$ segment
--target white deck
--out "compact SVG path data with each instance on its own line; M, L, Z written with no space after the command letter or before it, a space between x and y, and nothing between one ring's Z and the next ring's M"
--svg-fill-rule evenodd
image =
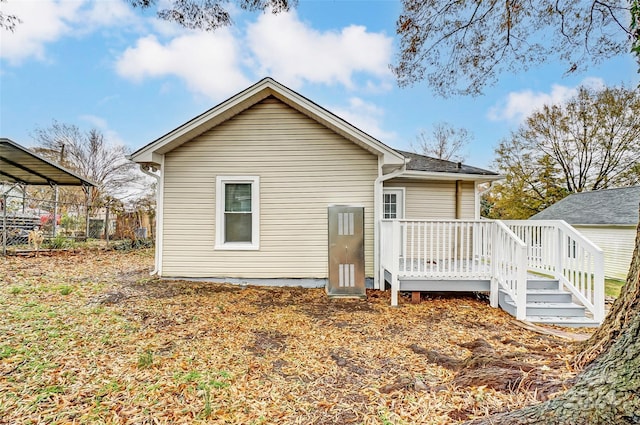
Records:
M390 282L392 293L392 305L397 305L397 291L490 291L491 306L498 307L498 292L506 293L516 304L516 317L522 320L526 319L527 291L527 276L530 271L547 275L558 281L560 287L566 288L593 316L595 320L601 322L604 317L603 253L565 222L506 222L486 220L381 220L380 225L380 282Z

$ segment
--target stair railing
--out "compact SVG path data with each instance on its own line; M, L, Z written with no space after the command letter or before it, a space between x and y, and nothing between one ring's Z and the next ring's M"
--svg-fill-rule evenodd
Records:
M569 290L578 301L593 315L593 319L599 322L603 321L605 313L604 304L604 258L603 251L566 222L559 220L509 220L504 223L511 228L516 235L526 243L527 249L528 266L531 271L551 276L559 281L560 286Z
M506 292L516 304L516 318L519 320L526 320L526 296L527 274L527 245L508 227L503 222L496 220L493 225L492 248L492 270L491 297L497 297L491 300L492 305L497 304L497 299L500 289Z

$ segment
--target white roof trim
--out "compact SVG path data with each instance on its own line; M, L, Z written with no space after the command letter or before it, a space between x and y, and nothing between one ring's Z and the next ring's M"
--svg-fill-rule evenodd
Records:
M139 163L156 163L158 155L162 155L229 119L259 102L269 96L273 96L295 109L320 123L365 149L382 157L382 165L400 166L404 164L404 156L371 136L340 118L301 95L270 78L266 78L180 126L138 150L128 157L132 160Z

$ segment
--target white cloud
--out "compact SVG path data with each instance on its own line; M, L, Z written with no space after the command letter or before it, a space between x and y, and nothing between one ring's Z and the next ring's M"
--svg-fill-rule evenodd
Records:
M227 28L221 28L214 33L198 32L188 32L164 44L152 35L139 39L134 47L127 49L116 62L116 69L119 75L137 81L150 77L158 77L174 75L184 80L192 91L203 94L216 99L232 94L250 84L239 69L239 46Z
M488 119L495 121L509 121L520 122L530 115L530 114L546 105L563 103L576 94L579 86L584 86L596 88L603 87L605 82L599 78L590 77L585 79L577 87L570 87L554 84L549 93L526 90L509 93L506 98L490 109L488 113Z
M330 111L351 124L381 141L387 144L392 144L398 137L395 132L384 130L380 125L384 117L384 110L373 103L367 102L360 98L356 97L351 97L347 106L334 106L330 108Z
M45 52L44 45L55 41L71 32L72 28L71 23L77 14L79 9L82 5L82 1L68 2L62 2L50 0L34 1L24 1L10 0L2 4L3 13L17 16L21 21L13 32L2 31L2 48L0 52L0 56L15 65L21 63L24 59L33 56L41 60L45 60Z
M392 38L380 33L367 32L364 26L351 25L338 31L317 31L299 20L296 13L262 14L256 22L248 26L246 40L261 75L270 75L288 85L298 87L304 82L331 84L341 84L348 88L354 88L354 73L365 73L385 81L391 76L388 65L391 61L392 49Z
M11 32L3 31L2 38L2 49L0 49L0 57L7 60L13 65L18 65L27 59L33 57L39 60L47 60L46 46L65 37L89 33L108 26L122 26L130 24L136 19L129 6L121 0L104 1L96 0L41 0L35 1L9 0L0 4L3 13L10 15L16 15L22 22L17 24L15 31Z
M152 78L175 76L184 81L191 91L217 100L243 89L255 80L269 75L286 85L298 89L303 83L338 84L351 89L356 89L356 75L363 81L358 88L368 92L385 91L391 89L391 76L388 66L392 53L392 39L383 34L367 32L365 27L352 25L337 31L320 32L300 21L295 13L276 14L262 14L255 22L248 24L245 38L237 36L238 27L217 29L214 33L178 30L172 25L162 24L154 28L163 36L151 35L138 39L135 46L129 48L116 60L116 71L123 77L136 81Z

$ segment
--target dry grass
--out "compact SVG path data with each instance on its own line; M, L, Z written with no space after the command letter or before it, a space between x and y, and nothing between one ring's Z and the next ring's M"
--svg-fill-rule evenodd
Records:
M476 298L430 298L415 306L405 301L400 308L390 308L387 292L370 291L366 301L328 299L323 290L248 287L244 289L226 284L161 281L148 278L152 260L150 251L127 253L89 251L37 258L0 257L0 423L91 423L348 424L449 424L537 402L560 390L573 373L567 366L569 345L566 341L529 332L514 325L509 315Z

